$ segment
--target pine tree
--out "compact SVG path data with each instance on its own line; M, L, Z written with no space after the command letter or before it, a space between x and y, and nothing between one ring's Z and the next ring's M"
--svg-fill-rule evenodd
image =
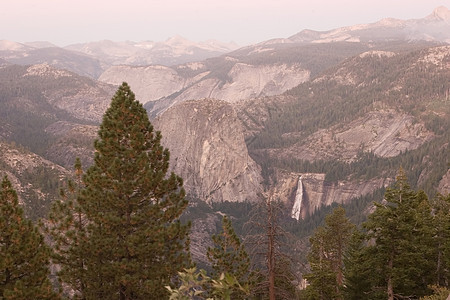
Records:
M345 215L345 210L341 207L337 207L331 214L326 217L324 227L319 227L310 240L311 244L311 249L308 258L311 268L311 273L304 276L310 283L307 292L312 296L309 298L320 299L342 299L342 289L344 281L343 271L344 263L344 255L349 243L353 231L355 226L349 220Z
M450 194L447 194L447 196L439 195L432 201L433 217L434 238L436 267L435 274L435 284L444 287L450 287Z
M72 254L76 259L76 269L72 273L64 272L67 276L60 278L76 290L78 298L91 299L163 299L168 297L168 290L164 287L172 284L177 272L190 265L188 233L189 225L180 224L179 217L187 205L181 179L173 173L167 175L169 164L169 151L161 146L161 134L154 131L143 106L139 103L128 85L123 82L113 98L110 106L105 113L94 145L95 151L94 163L83 176L83 187L80 191L75 204L71 207L63 207L68 214L59 224L68 224L67 227L81 229L64 233L62 237L68 240L75 239L80 242L67 252L59 252L62 256L59 262L67 264L61 269L73 267L69 261ZM73 218L74 214L81 219ZM78 281L73 281L78 275Z
M241 286L251 286L255 278L253 272L250 271L250 259L243 245L233 229L231 221L227 216L224 216L222 220L222 232L212 237L214 244L214 248L208 248L207 255L208 259L211 263L213 271L212 278L219 279L222 274L228 274L233 276ZM239 289L232 294L232 299L242 299L247 296Z
M419 297L431 292L426 286L432 283L432 276L434 268L432 256L433 247L431 221L431 211L426 195L422 192L415 192L409 187L404 171L400 170L394 188L387 189L385 196L385 202L380 204L375 203L377 209L369 217L364 226L368 232L367 239L373 241L373 245L369 245L367 251L371 254L367 256L374 275L373 283L371 290L376 294L380 290L384 290L383 298L391 300L397 297Z
M369 299L367 295L371 289L373 276L371 267L367 262L370 258L370 253L367 251L365 238L366 238L365 234L359 230L355 230L352 235L348 244L348 246L344 256L344 286L343 291L344 299L353 300L358 300L364 298Z
M161 146L161 134L154 131L145 110L127 84L123 83L119 88L103 118L95 145L94 165L88 169L84 178L85 188L80 192L79 203L89 220L88 231L89 238L86 248L87 266L89 283L87 289L87 298L152 299L161 299L168 296L165 286L188 264L188 226L180 224L179 217L187 205L181 179L173 173L167 176L169 164L169 151Z
M18 198L16 193L6 175L2 180L0 192L0 299L59 299L58 295L54 292L48 277L49 273L48 267L49 263L50 249L45 243L43 237L32 223L24 217L23 211L18 204Z
M86 229L87 225L86 217L78 203L77 198L82 187L82 178L83 172L80 160L81 159L77 158L74 166L75 180L68 180L66 189L61 189L61 195L62 199L53 204L47 221L41 224L45 231L51 238L54 251L52 258L53 262L59 266L58 278L66 291L73 295L73 298L78 298L85 299L85 295L87 283L86 272L86 259L84 256L83 248L87 241Z

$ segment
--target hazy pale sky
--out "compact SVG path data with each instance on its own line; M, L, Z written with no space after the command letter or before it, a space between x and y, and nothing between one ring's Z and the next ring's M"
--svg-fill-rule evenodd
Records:
M177 34L194 41L204 41L210 39L215 39L226 42L233 41L242 46L267 40L273 38L288 37L304 29L327 30L339 27L374 22L387 17L402 19L414 19L426 17L438 6L444 6L450 9L450 0L264 0L127 0L123 1L113 0L0 0L2 4L0 10L0 40L5 39L19 42L48 41L60 46L81 42L87 42L107 39L115 41L146 41L162 41Z

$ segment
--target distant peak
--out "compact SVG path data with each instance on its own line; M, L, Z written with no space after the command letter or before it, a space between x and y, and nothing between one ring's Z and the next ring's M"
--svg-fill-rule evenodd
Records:
M450 10L444 6L440 6L436 8L430 16L427 17L430 18L441 20L450 20Z
M187 39L179 35L174 35L176 36L171 37L166 40L167 43L174 42L184 42L188 41Z
M30 47L28 47L26 45L16 42L8 40L0 40L0 50L15 51L26 50Z

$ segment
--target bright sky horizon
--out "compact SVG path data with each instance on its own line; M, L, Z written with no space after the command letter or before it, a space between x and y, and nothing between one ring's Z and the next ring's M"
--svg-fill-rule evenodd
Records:
M17 42L47 41L59 46L103 40L122 41L163 41L176 35L198 42L213 39L224 42L234 41L241 46L260 42L274 38L286 38L305 29L324 31L346 26L376 22L384 18L409 19L419 19L431 14L436 7L444 6L450 9L450 0L271 0L131 0L125 1L107 0L4 0L0 14L0 40L9 40Z

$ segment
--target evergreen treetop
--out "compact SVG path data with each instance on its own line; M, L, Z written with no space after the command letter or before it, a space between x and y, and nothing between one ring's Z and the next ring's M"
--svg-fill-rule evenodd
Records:
M17 194L13 188L9 179L5 176L1 182L0 197L0 299L59 299L58 295L54 293L53 288L48 277L50 273L48 267L49 262L50 250L45 243L43 237L29 219L25 219L22 208L19 206Z
M66 270L75 267L71 276L61 279L73 289L77 290L77 297L87 299L162 299L168 297L168 291L165 286L174 284L173 279L177 276L177 272L190 265L188 232L190 226L181 224L179 217L187 205L181 178L173 173L168 174L169 160L169 151L161 146L161 134L154 131L144 108L136 99L128 84L123 83L117 91L104 115L94 146L96 151L93 165L87 170L82 179L82 187L73 207L66 210L68 214L79 213L85 221L78 231L61 231L62 237L70 239L79 236L84 242L77 244L72 242L70 251L62 254L58 262L66 262ZM71 255L77 257L79 264L75 266L69 264ZM85 285L80 291L80 282Z

